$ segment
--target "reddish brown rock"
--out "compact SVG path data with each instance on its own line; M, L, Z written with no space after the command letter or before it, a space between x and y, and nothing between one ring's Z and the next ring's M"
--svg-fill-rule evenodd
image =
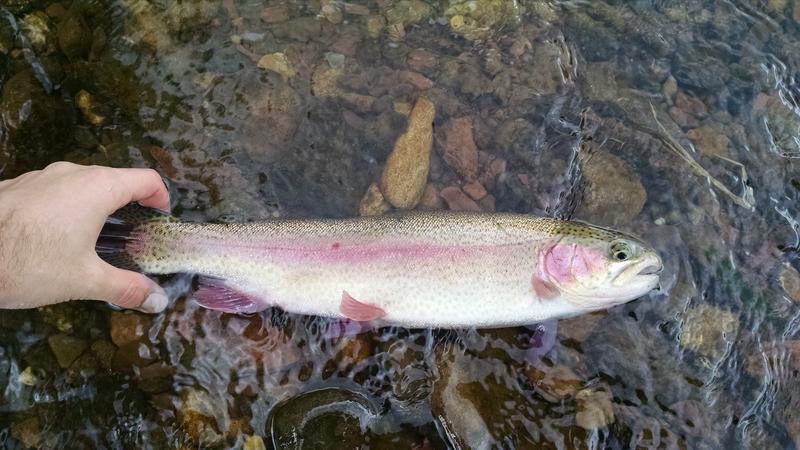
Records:
M472 199L468 196L459 188L455 186L451 186L443 189L440 194L447 204L450 210L455 211L472 211L477 212L481 211L480 206Z
M478 182L474 181L463 185L462 190L475 200L478 201L485 197L488 193L484 187Z
M507 163L505 159L501 158L497 158L490 161L481 175L479 180L484 187L489 191L495 190L494 189L497 177L506 171Z
M425 188L417 206L417 209L424 210L441 210L443 206L442 198L440 197L438 189L434 185L429 183Z
M142 315L135 313L111 312L110 327L111 340L117 347L121 347L127 344L140 340L144 335L146 331L146 320Z
M730 150L729 149L731 142L724 131L714 126L705 125L691 130L686 135L693 143L697 147L700 152L708 156L713 155L719 155L729 157Z
M670 117L674 120L676 124L683 128L693 128L698 126L699 122L695 117L676 107L671 107L669 110Z
M410 51L407 56L407 61L409 68L415 71L427 74L429 74L437 68L439 63L438 55L422 48L418 48Z
M529 366L524 370L526 375L536 391L549 401L554 402L562 400L568 397L573 397L583 386L583 382L568 366L560 365L549 366L539 361L536 365Z
M469 181L474 180L478 174L478 163L479 161L478 150L473 138L473 128L472 119L468 117L462 117L460 118L452 119L445 124L443 128L444 139L442 139L443 155L445 162L464 178Z
M420 90L426 90L432 88L434 84L431 80L419 73L411 71L401 71L398 76L399 81L408 83Z
M704 118L708 115L706 105L698 98L689 96L680 91L676 94L675 103L677 108L700 119Z
M277 5L270 6L262 10L261 17L262 21L269 24L278 23L283 22L289 20L290 16L290 12L288 6L284 4L279 4Z

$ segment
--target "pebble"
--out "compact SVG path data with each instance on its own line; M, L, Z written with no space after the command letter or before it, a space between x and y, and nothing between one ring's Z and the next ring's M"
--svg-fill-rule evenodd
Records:
M385 18L381 15L374 14L367 17L366 22L366 26L368 35L373 38L378 38L381 34L386 26L386 22Z
M481 207L471 198L467 195L457 186L450 186L443 189L440 194L447 204L450 210L455 211L470 211L477 212L481 211Z
M490 161L486 166L479 179L480 183L489 191L494 190L497 178L505 172L507 167L507 163L505 159L501 158L497 158Z
M243 450L266 450L266 447L261 437L257 435L249 436L245 439L243 446Z
M784 265L781 270L779 277L779 282L782 288L793 301L800 303L800 273L790 265Z
M425 210L439 210L443 209L443 202L438 190L435 185L428 183L425 188L416 209Z
M488 212L494 212L496 209L496 200L493 195L489 194L480 199L478 203L482 210Z
M698 98L687 95L680 90L675 97L675 106L681 110L699 119L705 118L708 114L706 106L704 102Z
M81 90L76 94L75 101L78 107L86 119L93 125L97 126L103 124L105 120L105 116L100 114L96 111L97 108L93 96L85 90Z
M462 117L460 118L452 119L443 126L443 158L447 164L468 181L471 181L477 178L479 161L478 150L473 138L473 126L471 117Z
M640 213L647 199L647 194L638 175L621 159L605 151L596 151L584 165L583 172L587 185L583 200L578 208L578 212L585 215L588 220L601 224L618 227L629 222Z
M433 130L432 125L435 114L435 105L425 97L420 97L417 101L409 116L407 129L397 140L392 151L387 160L380 182L381 191L388 202L399 209L411 209L417 204L426 186L430 163L430 155L433 139Z
M732 312L707 304L703 304L689 309L685 314L683 325L680 335L680 345L707 358L712 362L718 361L723 355L728 345L734 342L739 326L738 316Z
M485 197L488 193L484 187L478 181L473 181L462 186L462 190L475 200L478 201Z
M88 348L88 343L84 340L76 337L63 334L56 334L48 337L48 343L52 352L61 368L67 368Z
M145 334L148 324L146 318L140 314L129 312L115 312L111 312L110 323L110 328L111 340L117 347L121 347L127 344L140 340Z
M268 24L278 23L283 22L289 20L290 16L290 12L288 6L284 4L277 4L279 5L270 6L263 9L261 15L261 20Z
M693 143L697 147L699 151L707 156L712 155L717 155L729 157L730 153L729 147L731 142L727 135L721 130L709 125L704 126L690 130L686 135Z
M13 438L19 441L27 448L38 448L42 442L42 429L38 417L31 417L15 423L10 426L10 433Z
M260 69L274 72L279 74L285 78L289 78L295 75L295 71L291 67L289 62L285 54L280 52L270 54L266 54L259 59L257 66Z
M372 216L381 215L387 212L391 209L391 205L386 201L377 184L373 182L368 188L359 206L359 214L362 216Z
M549 401L556 402L575 395L583 386L583 381L567 366L558 364L554 365L547 365L540 361L534 365L530 365L523 371L532 384L535 390Z
M576 396L576 414L575 419L578 426L587 430L593 430L605 427L614 423L615 420L611 394L607 391L601 390L584 389L578 392Z
M218 404L211 396L204 391L196 389L189 389L181 395L182 400L178 414L178 419L183 431L187 432L195 444L201 447L213 447L221 444L223 437L218 430L216 421L214 415L214 410Z
M398 75L398 80L401 82L407 82L415 87L420 90L426 90L432 88L434 84L432 80L419 73L411 71L401 71Z
M438 55L422 48L410 50L407 56L407 63L410 69L421 73L428 74L432 72L438 67L439 61Z
M674 77L668 76L664 82L662 86L662 93L667 100L667 104L673 104L673 99L675 95L676 95L678 91L678 87L677 82Z

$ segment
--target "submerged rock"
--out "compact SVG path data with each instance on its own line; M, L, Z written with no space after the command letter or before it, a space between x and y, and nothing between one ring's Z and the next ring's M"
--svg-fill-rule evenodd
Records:
M52 352L61 368L68 368L87 348L88 344L85 340L75 337L63 334L58 334L48 337L48 343Z
M376 183L372 183L365 194L359 206L359 214L362 216L371 216L383 214L391 209L391 205L385 200L379 188Z
M261 437L257 435L249 436L245 439L243 446L243 450L266 450L266 447Z
M637 174L621 159L605 151L597 151L583 164L583 175L587 185L583 199L578 208L578 214L592 221L606 225L617 227L628 223L641 212L647 198L647 194Z
M542 362L528 366L524 372L536 391L546 399L552 402L556 402L575 395L583 386L583 382L574 371L567 366L558 364L554 365L549 365Z
M486 37L495 30L517 24L520 20L522 12L521 3L514 0L486 0L482 1L466 0L450 0L445 14L453 31L464 36L466 39L473 40L481 39Z
M690 309L686 313L680 336L680 343L682 347L692 350L705 357L712 363L718 361L724 354L727 349L735 340L739 325L738 316L732 312L707 304L703 304Z
M377 418L379 411L373 400L359 393L340 388L326 388L303 393L274 406L267 422L267 429L271 431L271 436L273 448L290 448L301 442L304 448L326 448L336 441L335 448L363 448L367 443L364 433Z
M13 438L19 441L27 448L38 448L42 442L42 431L40 422L38 417L29 417L29 418L13 423L10 427L10 433Z
M782 288L793 301L800 303L800 273L792 267L788 265L784 265L781 270L779 277L779 282Z
M449 209L453 211L468 211L477 212L481 211L481 207L471 198L466 194L458 186L450 186L445 188L440 192L440 196L447 202Z
M604 390L597 390L585 389L577 393L576 398L576 414L575 419L578 426L585 429L590 430L606 427L614 423L614 414L613 405L611 401L612 397L610 393Z
M295 75L295 71L291 68L290 63L285 54L280 52L265 55L260 58L257 64L258 68L263 70L275 72L286 78L290 78Z
M182 429L186 432L197 446L204 447L214 447L218 446L222 443L224 436L220 433L215 415L217 409L219 404L207 393L201 390L192 389L183 392L181 396L181 404L177 414Z
M442 148L443 158L447 164L451 166L461 176L470 181L475 179L478 175L479 161L478 149L474 141L472 119L468 117L460 117L462 118L452 119L445 124L443 128L443 140Z
M88 57L92 42L92 32L85 20L80 14L71 12L64 17L60 23L57 30L58 42L63 53L70 59L84 59Z
M140 340L145 334L149 325L147 318L138 313L128 312L115 312L111 312L110 323L110 328L111 340L118 348Z
M425 97L419 97L409 117L406 132L398 138L392 151L387 160L380 182L381 191L388 202L399 209L411 209L417 204L426 186L430 164L430 155L433 139L433 130L432 125L435 114L435 105Z

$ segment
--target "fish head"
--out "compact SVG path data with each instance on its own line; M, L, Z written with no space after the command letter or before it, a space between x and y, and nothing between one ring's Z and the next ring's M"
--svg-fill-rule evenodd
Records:
M663 265L662 260L653 248L635 237L612 230L578 222L565 222L563 229L553 240L539 250L539 262L534 279L534 289L545 285L545 290L562 299L573 314L609 308L639 298L658 286Z

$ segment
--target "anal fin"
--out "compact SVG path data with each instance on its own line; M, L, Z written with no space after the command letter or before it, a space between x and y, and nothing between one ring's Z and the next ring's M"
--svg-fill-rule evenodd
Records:
M366 322L384 317L387 313L381 308L376 306L361 302L353 298L350 294L343 290L339 309L342 314L349 319L360 322Z
M266 301L252 294L243 292L226 284L226 280L219 278L207 276L199 276L199 288L194 294L194 298L198 304L206 308L231 313L252 313L264 310L270 306Z

